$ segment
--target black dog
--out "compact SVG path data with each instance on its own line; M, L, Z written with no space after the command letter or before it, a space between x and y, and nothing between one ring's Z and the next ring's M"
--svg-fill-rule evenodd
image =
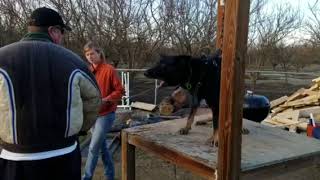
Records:
M158 79L163 81L169 86L179 86L189 91L192 96L191 111L188 118L186 126L180 130L180 134L188 134L189 130L191 129L197 109L201 100L205 98L207 105L211 108L213 116L213 121L214 133L208 142L218 147L218 136L219 106L220 84L221 55L221 51L219 49L214 56L210 57L205 57L197 58L189 56L161 56L160 61L153 67L149 69L145 72L145 76L149 78Z

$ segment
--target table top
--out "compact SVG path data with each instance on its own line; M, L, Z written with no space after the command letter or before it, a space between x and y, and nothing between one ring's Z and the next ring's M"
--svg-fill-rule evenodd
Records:
M247 135L242 135L242 155L241 166L242 172L277 164L283 163L287 161L292 160L320 155L320 140L310 138L304 135L293 133L276 128L270 127L247 120L243 120L243 125L251 132ZM188 135L180 135L178 132L180 128L185 126L187 120L185 119L179 119L129 128L124 130L130 136L134 136L141 139L146 142L151 142L161 148L161 153L174 152L180 156L186 157L213 169L217 168L217 154L218 148L209 146L205 144L206 140L210 137L213 130L208 126L193 126ZM195 121L211 118L209 114L196 116Z

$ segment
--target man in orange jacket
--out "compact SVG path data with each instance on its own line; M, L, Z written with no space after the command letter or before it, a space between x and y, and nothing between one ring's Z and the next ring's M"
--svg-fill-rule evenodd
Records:
M84 47L84 52L86 58L90 64L90 70L94 73L101 92L102 98L102 105L100 109L99 116L95 124L92 128L92 136L91 140L86 164L83 177L83 180L91 180L98 160L100 149L102 153L102 159L104 166L105 172L105 176L110 180L114 180L114 167L112 157L109 152L106 141L106 134L110 130L115 119L115 112L117 107L117 103L123 95L124 90L115 70L111 65L106 63L104 55L102 50L96 45L92 42L88 42Z

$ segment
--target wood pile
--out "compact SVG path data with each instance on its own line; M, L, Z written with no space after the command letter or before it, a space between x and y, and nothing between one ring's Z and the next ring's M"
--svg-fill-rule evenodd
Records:
M166 97L160 102L159 107L159 111L160 115L170 116L174 111L174 106L172 102L170 95L169 97Z
M312 80L313 84L309 89L302 88L297 91L289 96L284 96L270 102L271 108L271 114L261 123L274 127L288 128L292 132L296 132L299 130L306 131L308 122L310 117L311 112L314 116L315 121L320 119L320 77Z

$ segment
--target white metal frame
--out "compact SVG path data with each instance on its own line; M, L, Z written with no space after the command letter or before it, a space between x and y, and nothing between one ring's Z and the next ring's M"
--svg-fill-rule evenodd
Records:
M131 110L130 101L129 96L130 98L130 72L126 71L120 71L121 75L121 81L123 86L125 90L125 94L122 98L121 103L121 105L118 105L118 107Z
M131 110L130 95L130 72L143 72L147 69L117 69L121 76L121 81L123 86L125 90L125 94L122 98L121 103L122 104L117 106L120 108ZM157 100L158 88L158 80L155 80L154 93L154 104L157 104Z

